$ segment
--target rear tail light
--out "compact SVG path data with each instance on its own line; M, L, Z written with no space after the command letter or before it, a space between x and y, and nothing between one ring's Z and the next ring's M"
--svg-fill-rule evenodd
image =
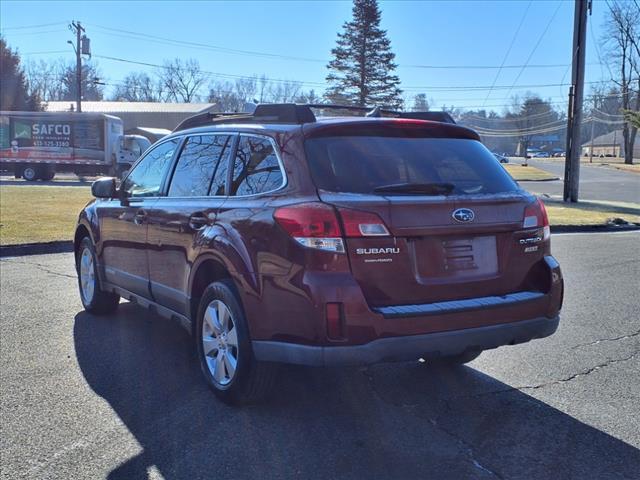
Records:
M349 238L375 236L388 236L389 232L383 221L374 213L342 208L337 209L342 221L341 227L335 208L329 205L317 202L299 204L278 208L274 214L274 218L283 229L300 244L307 247L340 253L345 253L343 237Z
M388 236L389 232L384 223L379 216L374 213L348 209L338 208L342 220L346 237L382 236Z
M335 211L331 206L320 203L305 203L278 208L274 214L274 218L283 229L300 244L307 247L339 253L345 252L341 229Z
M523 228L543 228L543 240L547 241L550 237L550 229L548 217L545 206L541 200L537 197L536 201L529 205L525 208L523 224Z

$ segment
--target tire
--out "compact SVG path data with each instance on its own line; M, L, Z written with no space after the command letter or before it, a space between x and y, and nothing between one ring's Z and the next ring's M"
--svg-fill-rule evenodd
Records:
M219 399L230 405L241 405L259 402L267 396L273 386L277 368L275 364L256 361L253 355L248 327L244 313L232 282L225 280L210 284L203 293L198 310L194 335L199 363L207 384Z
M119 295L110 292L106 292L101 289L98 281L97 264L95 249L89 237L84 237L76 254L76 267L78 275L78 284L81 301L86 311L93 314L102 315L112 313L118 308L120 299Z
M48 168L43 171L41 175L41 179L44 181L51 181L55 176L56 171L52 168Z
M30 165L26 167L25 167L22 173L22 177L27 181L35 181L39 179L39 169L36 167Z
M468 350L458 355L447 356L436 358L431 361L431 363L441 366L453 366L462 365L470 362L474 360L479 357L483 350Z

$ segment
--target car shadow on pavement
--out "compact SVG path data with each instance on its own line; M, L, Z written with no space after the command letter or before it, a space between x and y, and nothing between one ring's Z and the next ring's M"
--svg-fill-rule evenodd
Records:
M142 452L121 462L107 477L112 480L148 478L148 470L154 466L165 479L229 478L497 478L634 478L640 461L640 450L468 366L445 370L410 362L366 368L322 369L284 366L272 398L260 405L234 409L219 402L204 384L192 350L190 335L177 323L163 320L134 305L122 303L116 315L97 317L82 311L75 316L74 339L78 363L90 387L109 403L141 446Z

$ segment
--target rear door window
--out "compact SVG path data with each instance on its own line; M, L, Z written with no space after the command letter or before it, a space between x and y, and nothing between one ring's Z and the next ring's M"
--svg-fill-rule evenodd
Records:
M484 145L475 140L455 138L417 138L370 136L342 136L307 139L305 143L307 157L314 181L318 188L329 191L373 194L378 193L386 187L405 184L414 185L446 185L450 190L447 194L490 194L517 190L518 186Z
M224 195L225 182L227 173L228 155L230 140L230 135L199 135L188 137L177 161L169 189L168 197L186 197L214 195Z
M276 190L283 185L284 177L272 141L266 137L248 136L240 136L240 138L233 166L232 178L230 195L243 196L260 194Z

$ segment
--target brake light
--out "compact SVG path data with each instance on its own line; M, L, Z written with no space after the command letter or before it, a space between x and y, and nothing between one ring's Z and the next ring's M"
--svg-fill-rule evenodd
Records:
M524 213L523 228L536 228L543 227L543 240L547 241L550 237L550 229L548 217L545 206L541 200L537 197L536 201L526 207Z
M299 243L307 247L339 253L345 252L341 229L334 208L322 203L303 203L279 208L274 212L274 217L278 224L292 237Z
M343 223L345 235L347 237L384 236L388 236L389 232L384 223L377 214L363 211L340 208L338 210Z

